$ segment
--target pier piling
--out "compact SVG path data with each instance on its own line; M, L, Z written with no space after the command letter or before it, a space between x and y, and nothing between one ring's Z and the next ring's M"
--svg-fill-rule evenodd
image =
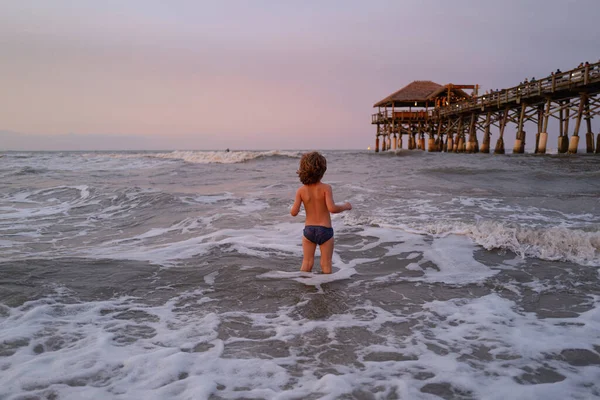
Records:
M518 127L517 131L514 145L513 149L513 153L524 153L524 136L523 127L525 115L526 105L523 101L521 104L520 117L519 115Z
M585 101L587 97L586 93L582 93L580 99L579 105L576 118L575 126L573 134L569 143L568 152L571 154L576 154L579 142L579 131L585 105Z

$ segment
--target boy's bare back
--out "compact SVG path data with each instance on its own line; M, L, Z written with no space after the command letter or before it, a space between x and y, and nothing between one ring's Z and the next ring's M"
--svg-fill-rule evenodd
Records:
M315 225L327 227L331 227L331 220L330 213L336 213L348 209L347 206L338 206L334 203L331 186L321 182L314 184L301 186L298 190L295 199L304 204L306 215L305 225Z

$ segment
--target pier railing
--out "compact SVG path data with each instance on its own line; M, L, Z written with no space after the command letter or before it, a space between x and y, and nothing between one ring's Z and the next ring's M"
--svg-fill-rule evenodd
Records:
M421 121L426 120L433 117L434 113L433 109L429 110L409 111L402 110L400 111L383 110L375 114L372 114L372 124L381 123L379 124L388 123L391 121L399 121L404 122L417 121Z
M522 100L551 95L564 91L576 90L578 88L582 88L591 83L600 82L600 63L590 64L564 72L555 73L542 79L520 84L520 85L510 88L492 92L468 100L442 107L438 109L440 116L446 116L475 110L490 107L496 107L500 108L503 104L514 102L518 103Z

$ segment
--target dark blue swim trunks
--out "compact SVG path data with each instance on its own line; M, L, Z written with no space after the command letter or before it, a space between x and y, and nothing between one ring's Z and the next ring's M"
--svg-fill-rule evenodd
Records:
M321 245L326 242L334 236L333 228L329 227L309 225L310 226L305 226L303 233L305 238L314 243L318 245Z

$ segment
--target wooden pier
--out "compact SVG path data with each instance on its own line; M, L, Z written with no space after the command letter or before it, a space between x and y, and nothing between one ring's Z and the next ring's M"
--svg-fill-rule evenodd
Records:
M596 141L592 132L591 119L600 113L600 63L586 64L569 71L555 73L542 79L526 82L514 87L479 95L477 85L440 85L430 81L415 81L375 104L379 111L372 115L372 124L377 126L375 151L380 151L402 149L402 135L408 135L408 149L425 150L425 135L428 136L427 151L438 151L474 153L478 152L489 153L492 131L497 129L498 137L494 150L495 154L505 154L504 138L505 127L510 123L517 124L513 153L524 153L526 135L524 124L529 121L537 125L535 136L535 153L545 153L548 139L547 129L550 117L556 118L559 123L559 134L557 148L559 153L577 153L582 122L585 121L586 152L600 154L600 132ZM479 147L478 133L482 134L482 143ZM569 133L570 120L574 120L571 133ZM465 93L467 89L473 90L471 94Z

